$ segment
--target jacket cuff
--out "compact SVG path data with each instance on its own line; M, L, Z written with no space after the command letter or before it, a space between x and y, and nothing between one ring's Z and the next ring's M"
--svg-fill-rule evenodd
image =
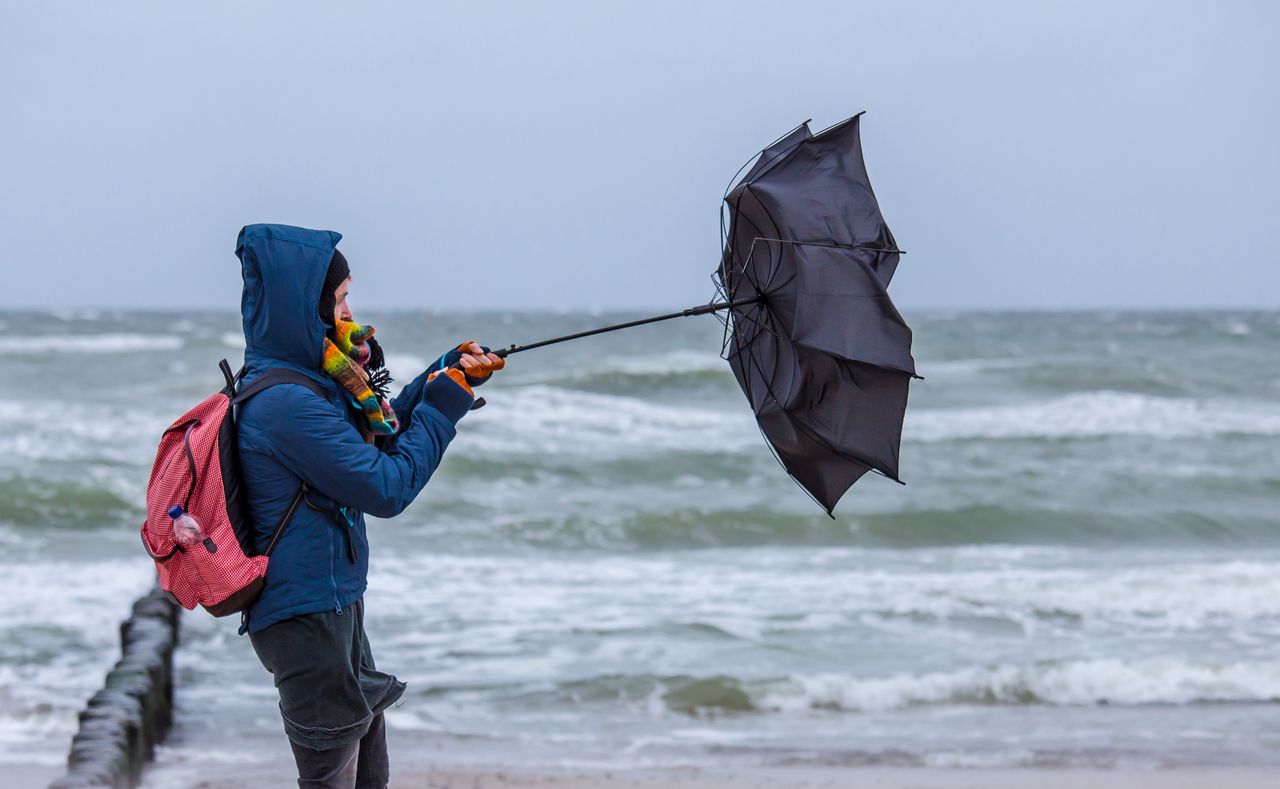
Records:
M440 375L425 384L423 389L422 402L433 407L447 418L454 426L467 413L473 402L473 397L447 375Z

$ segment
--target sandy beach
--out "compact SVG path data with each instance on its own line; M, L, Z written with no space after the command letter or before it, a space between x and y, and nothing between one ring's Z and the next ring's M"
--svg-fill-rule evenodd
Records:
M1249 789L1276 786L1276 773L1262 769L1204 768L1169 770L942 769L930 768L803 768L799 769L602 771L476 770L452 768L393 774L391 787L422 787L426 789L590 789L594 787L625 789L806 789L849 787L872 789ZM246 789L270 785L289 786L291 776L283 772L269 776L273 783L263 783L268 776L214 778L190 785L199 789Z
M1135 787L1159 787L1171 789L1220 789L1276 786L1276 775L1267 771L1223 769L1174 771L1006 770L872 769L717 771L690 770L686 771L581 773L487 772L444 771L414 775L392 782L396 786L442 789L490 789L494 787L537 787L541 789L586 789L590 787L633 787L637 789L663 789L678 787L698 787L702 789L750 788L813 789L820 787L858 787L862 789L1010 789L1025 787L1039 789L1131 789Z

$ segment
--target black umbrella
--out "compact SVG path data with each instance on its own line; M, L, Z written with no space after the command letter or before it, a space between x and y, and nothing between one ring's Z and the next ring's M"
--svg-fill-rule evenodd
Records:
M843 493L867 471L874 470L899 482L899 445L910 379L915 376L910 330L885 292L901 254L880 212L863 163L858 115L813 136L805 123L760 152L745 175L726 192L727 228L722 213L723 257L714 277L722 299L707 305L496 351L501 356L565 341L677 317L724 312L725 340L722 350L751 405L764 436L785 469L830 514Z
M899 445L910 380L915 374L910 330L885 291L901 254L880 212L862 160L858 115L813 136L804 124L761 153L755 164L725 195L728 220L723 257L715 278L731 306L726 323L725 354L757 417L758 424L784 467L829 513L846 490L870 469L899 481Z

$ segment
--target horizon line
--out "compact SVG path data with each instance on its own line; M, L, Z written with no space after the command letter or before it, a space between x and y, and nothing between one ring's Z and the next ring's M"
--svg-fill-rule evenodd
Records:
M1280 305L1169 305L1091 305L1023 306L991 305L898 307L900 311L912 313L1005 313L1010 314L1019 313L1200 312L1280 312ZM500 306L460 309L442 309L400 306L371 308L366 311L373 313L462 314L504 313L509 314L624 314L665 313L685 308L667 306L613 306L609 307L569 306L514 307ZM170 314L188 312L207 313L239 313L239 306L219 307L206 306L177 308L152 305L58 305L0 306L0 314L33 312L50 314L82 312L107 313L141 313Z

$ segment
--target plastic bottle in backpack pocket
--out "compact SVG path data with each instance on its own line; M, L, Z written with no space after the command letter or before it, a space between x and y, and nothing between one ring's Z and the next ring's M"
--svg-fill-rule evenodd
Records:
M179 505L173 505L168 511L168 515L173 521L173 533L175 541L185 550L193 547L198 544L203 543L206 549L211 553L216 552L216 544L204 532L197 521Z

